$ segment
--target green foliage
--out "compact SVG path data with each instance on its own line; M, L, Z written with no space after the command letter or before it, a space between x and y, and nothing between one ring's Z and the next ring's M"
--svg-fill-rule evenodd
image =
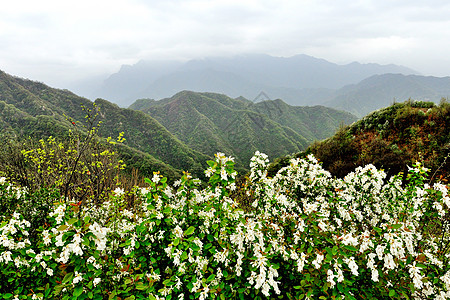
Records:
M438 106L428 102L416 102L410 101L403 103L397 103L384 109L378 110L349 126L341 128L334 136L323 141L314 143L307 149L307 153L313 153L334 176L342 177L358 166L363 166L370 163L387 171L390 176L400 172L407 173L407 166L421 159L429 169L437 172L433 179L439 178L447 181L450 168L449 162L446 158L450 152L450 135L448 131L450 124L450 114L449 105L445 100ZM282 166L274 165L272 169L277 170Z
M319 106L313 107L293 107L280 100L263 102L255 104L247 100L239 99L233 99L224 95L212 93L200 93L184 91L169 98L158 101L147 99L141 99L129 108L143 111L156 119L181 140L194 149L205 154L219 151L234 154L238 168L245 168L256 149L263 151L273 158L305 149L310 142L330 136L341 122L350 123L357 119L350 114Z
M69 131L67 140L62 141L50 136L46 140L41 139L36 143L31 138L21 143L13 141L4 148L0 157L0 167L5 176L13 183L25 186L32 192L39 191L46 188L55 189L66 199L77 199L84 202L88 199L97 203L103 201L110 189L119 183L119 173L126 167L115 151L101 143L97 133L99 125L96 120L98 112L82 107L86 113L85 124L80 124L74 121L68 120L74 127ZM106 144L113 145L124 142L123 133L118 136L116 142L108 137ZM79 130L77 126L82 126L84 130Z
M23 214L16 212L2 214L0 222L0 295L5 299L171 299L243 298L258 299L361 299L448 298L450 294L450 272L448 258L450 239L447 229L449 209L448 188L442 184L427 185L429 171L418 163L408 173L406 185L398 177L385 181L386 174L370 165L348 174L344 180L331 178L311 154L304 159L293 159L272 178L267 177L267 155L256 153L251 162L251 171L244 186L236 185L233 159L219 152L205 172L209 185L202 189L199 181L186 172L172 187L157 171L146 182L147 186L129 191L137 196L136 206L129 208L125 199L127 191L119 187L109 194L109 199L98 205L91 203L63 202L58 194L52 194L49 209L33 240L29 239L31 224ZM22 202L26 208L35 196L7 182L5 178L0 178L0 203ZM246 211L231 197L241 187L249 197L251 209Z
M181 174L181 170L189 170L197 176L203 176L204 163L209 157L193 150L180 141L155 120L144 113L121 108L102 99L97 99L95 105L102 108L97 120L103 122L98 131L98 135L105 139L109 136L118 136L122 131L127 138L123 146L117 146L115 150L121 158L130 167L127 171L132 172L131 166L139 168L140 173L150 177L155 170L165 171L171 182ZM53 89L41 83L22 79L0 72L0 136L5 140L22 140L30 137L36 142L42 139L46 140L50 136L61 138L61 140L69 138L67 134L68 130L73 128L72 124L66 122L66 115L78 124L85 124L85 115L80 106L91 108L94 104L87 99L78 96L66 90Z

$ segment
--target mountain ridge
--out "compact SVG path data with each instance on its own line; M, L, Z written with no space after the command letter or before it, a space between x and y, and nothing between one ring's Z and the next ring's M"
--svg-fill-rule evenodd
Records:
M132 66L123 66L118 72L113 74L92 94L92 98L105 97L124 107L130 105L135 99L144 98L160 99L172 96L176 92L182 90L191 90L199 92L213 92L226 94L232 97L242 96L251 100L263 90L270 95L272 99L281 98L290 103L301 105L319 104L318 100L326 100L326 98L317 100L305 96L301 89L307 89L311 94L311 89L318 89L316 95L322 95L323 89L337 89L345 85L358 82L374 74L397 72L408 74L417 74L417 72L406 67L394 65L362 64L354 62L346 65L339 65L325 60L302 54L289 57L277 57L261 54L250 54L231 57L209 57L202 59L191 60L184 63L174 62L167 62L167 68L161 67L161 62L141 61Z
M387 74L375 75L367 78L356 84L346 86L336 91L335 96L323 103L323 105L348 111L359 117L362 117L367 114L378 109L388 106L395 102L402 102L411 99L425 101L431 101L438 104L441 98L448 98L450 95L450 77L442 77L394 74L389 73Z
M150 99L140 99L130 106L130 109L137 109L147 113L159 121L171 132L190 146L199 151L214 152L218 151L225 152L237 157L240 166L249 160L256 150L267 153L270 157L276 157L278 153L291 153L306 148L308 144L315 140L331 136L341 123L349 124L357 119L349 113L323 107L294 107L287 104L283 100L266 101L256 104L242 97L234 99L225 95L216 93L201 93L189 91L182 91L169 98L157 101Z

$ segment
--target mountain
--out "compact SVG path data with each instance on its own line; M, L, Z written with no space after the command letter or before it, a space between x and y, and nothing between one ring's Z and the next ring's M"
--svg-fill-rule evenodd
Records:
M390 106L376 111L349 126L340 129L334 136L311 145L306 151L293 156L280 158L271 167L272 174L288 163L288 159L292 157L301 157L311 152L323 163L324 168L330 171L333 175L341 177L352 171L357 167L372 164L385 170L389 176L402 172L406 174L410 165L417 161L423 162L430 170L429 175L435 179L450 180L450 133L448 129L450 125L450 103L443 101L438 105L431 102L415 101L407 101L402 103L396 103Z
M235 156L241 168L246 166L256 150L263 152L272 157L297 152L304 149L315 140L331 136L342 122L348 124L356 120L355 116L345 112L319 106L315 107L293 107L280 100L260 102L256 104L242 97L234 99L222 94L212 93L200 93L189 91L183 91L170 98L166 98L159 101L148 99L141 99L132 104L129 108L143 111L156 119L181 140L194 149L205 154L220 151Z
M123 131L126 139L125 146L120 149L122 155L128 164L139 169L146 175L151 175L153 171L160 171L167 176L180 174L182 170L188 170L197 175L201 175L206 161L212 154L207 156L191 149L169 132L157 121L148 115L141 112L122 108L105 100L98 99L94 102L100 109L99 119L102 123L99 129L99 135L103 137L115 137ZM95 104L85 98L80 97L67 90L53 89L41 83L14 77L0 71L0 126L2 134L14 138L32 136L40 138L44 136L60 136L69 130L71 124L66 119L65 115L83 124L85 115L80 106L91 107Z
M276 100L263 101L251 105L251 109L255 111L266 115L275 122L292 129L303 136L310 143L330 137L341 125L354 123L358 119L352 114L342 110L338 110L320 105L312 106L293 106L289 105L282 100L278 99Z
M293 105L305 105L318 104L329 99L330 92L349 84L353 84L375 74L394 73L417 74L412 70L402 66L352 63L345 65L340 65L306 55L298 55L286 58L255 54L225 58L221 57L193 60L183 63L172 61L161 62L141 61L132 66L124 66L116 73L111 75L97 90L93 91L92 96L110 99L124 108L129 105L136 99L143 98L159 99L168 97L181 90L189 90L201 92L214 92L221 93L234 97L242 96L248 99L253 99L262 91L266 92L272 99L280 98Z
M323 103L324 105L348 111L360 117L380 108L388 106L395 102L402 102L411 99L427 101L439 102L441 98L446 98L450 96L450 77L441 77L443 78L428 76L408 75L396 74L384 74L380 75L375 75L363 80L357 84L346 86L336 91L334 96L329 100Z

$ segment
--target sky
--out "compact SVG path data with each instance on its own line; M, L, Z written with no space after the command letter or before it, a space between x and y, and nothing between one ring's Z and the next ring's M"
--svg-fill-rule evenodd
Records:
M450 1L445 0L272 0L40 0L0 0L0 69L10 74L43 82L55 87L65 88L77 81L94 77L104 77L118 71L123 64L133 64L141 60L185 60L208 57L220 57L255 53L286 57L298 54L306 54L340 64L356 61L362 63L397 64L411 68L424 75L450 76Z

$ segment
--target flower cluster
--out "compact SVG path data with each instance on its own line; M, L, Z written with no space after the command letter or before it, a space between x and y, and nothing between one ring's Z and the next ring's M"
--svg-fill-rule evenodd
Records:
M48 221L40 229L38 238L34 244L28 239L30 223L17 213L2 216L0 228L0 293L8 293L17 299L36 298L92 298L96 295L121 298L180 299L237 298L242 295L247 298L265 297L354 299L393 298L430 299L450 299L449 204L448 186L441 183L427 184L425 178L427 170L418 163L412 167L405 185L399 175L388 179L385 173L371 165L359 168L342 179L333 178L312 155L302 159L293 159L272 178L267 175L268 157L258 151L252 159L247 191L252 197L253 210L244 211L230 193L236 188L233 158L218 153L205 172L210 184L205 189L187 173L173 186L167 185L167 179L156 173L146 181L148 186L136 190L136 208L132 210L124 205L125 191L121 188L111 191L110 199L99 205L88 204L80 208L78 203L62 203L56 198L48 214ZM22 197L26 191L10 193L14 188L0 177L0 197Z

